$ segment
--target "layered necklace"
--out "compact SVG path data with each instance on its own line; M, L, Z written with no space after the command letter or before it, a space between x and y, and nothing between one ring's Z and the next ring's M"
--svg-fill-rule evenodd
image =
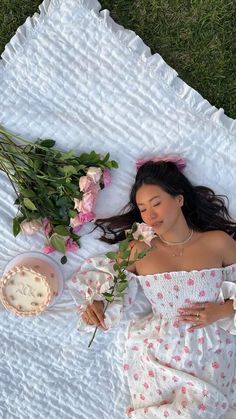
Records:
M188 234L187 238L185 240L178 242L170 242L166 240L163 239L160 235L158 236L161 241L168 246L181 246L189 242L191 239L193 235L193 229L191 229ZM175 257L179 257L183 256L184 250L184 248L183 247L180 251L180 252L177 253L172 250L172 256Z

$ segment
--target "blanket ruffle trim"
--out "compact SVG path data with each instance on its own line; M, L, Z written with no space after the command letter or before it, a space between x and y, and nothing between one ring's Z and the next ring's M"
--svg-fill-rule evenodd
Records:
M134 31L129 30L118 24L112 19L108 10L101 10L101 4L96 0L77 0L77 4L81 5L90 11L95 17L99 19L100 23L105 25L112 34L118 38L120 42L132 51L146 66L147 70L152 77L162 79L168 85L170 89L173 89L178 97L186 102L193 112L205 119L226 129L235 136L236 132L236 120L225 115L222 108L218 109L206 100L196 91L179 78L177 72L165 62L158 53L152 55L150 49ZM17 29L16 33L7 45L1 57L2 63L0 61L0 70L3 71L3 64L13 61L18 50L22 51L23 46L30 35L44 20L46 15L50 15L55 8L59 8L62 1L67 0L44 0L39 7L39 13L35 13L32 17L28 17L24 24Z

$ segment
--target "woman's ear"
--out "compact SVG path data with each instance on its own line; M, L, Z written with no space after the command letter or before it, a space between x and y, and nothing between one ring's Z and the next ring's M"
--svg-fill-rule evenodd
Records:
M181 208L184 204L184 199L183 195L178 195L177 197L177 201L179 204Z

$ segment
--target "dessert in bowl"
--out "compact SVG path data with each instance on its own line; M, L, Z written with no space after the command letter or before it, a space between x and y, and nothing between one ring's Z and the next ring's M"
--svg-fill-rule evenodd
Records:
M0 287L0 292L1 300L6 309L17 315L27 316L38 315L47 307L51 299L52 293L46 277L31 269L24 266L18 266L7 272L2 279Z
M27 252L16 256L8 263L5 269L4 274L0 282L0 299L5 308L14 314L20 316L31 316L40 314L49 306L53 305L59 298L63 289L63 275L57 263L48 256L38 252Z

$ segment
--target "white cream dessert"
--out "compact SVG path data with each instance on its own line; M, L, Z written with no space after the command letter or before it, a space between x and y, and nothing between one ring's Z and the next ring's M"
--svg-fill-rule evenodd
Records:
M0 286L0 295L2 303L5 307L7 309L17 315L28 316L40 314L48 305L52 296L51 290L46 277L43 275L31 269L24 266L17 266L6 273L6 274L2 279Z

